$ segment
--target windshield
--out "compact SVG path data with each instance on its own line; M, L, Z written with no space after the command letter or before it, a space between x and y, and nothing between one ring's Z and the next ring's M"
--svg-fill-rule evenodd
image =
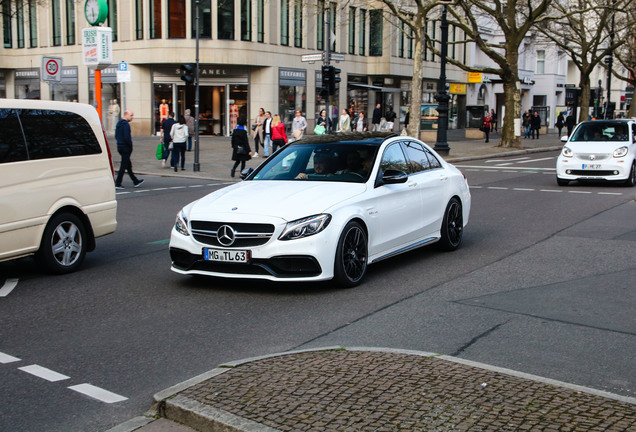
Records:
M326 181L364 183L368 179L377 152L378 146L364 144L331 143L327 144L300 144L287 146L259 167L250 180L285 180L308 181Z
M593 121L595 122L583 123L577 128L571 139L572 142L610 141L628 141L628 125L626 124L615 122L611 122Z

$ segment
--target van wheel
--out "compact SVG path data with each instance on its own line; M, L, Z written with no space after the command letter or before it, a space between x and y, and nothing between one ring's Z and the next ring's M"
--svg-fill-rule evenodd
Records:
M86 229L83 222L76 216L70 213L62 213L55 216L50 220L45 229L37 256L38 260L51 272L57 274L63 274L75 271L83 262L86 252L87 246Z

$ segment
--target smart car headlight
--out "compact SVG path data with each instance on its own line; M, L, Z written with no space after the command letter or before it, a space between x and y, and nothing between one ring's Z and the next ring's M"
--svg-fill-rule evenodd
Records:
M320 215L315 215L289 222L286 226L279 238L279 240L292 240L306 237L317 234L327 227L331 219L331 215L327 214L318 214Z
M573 154L572 150L568 147L564 146L562 151L562 155L565 157L572 157L573 155Z
M628 148L626 145L615 150L612 157L619 158L626 156L628 152Z
M190 234L188 228L188 220L183 210L181 210L177 216L175 224L175 230L181 234L185 236L189 236Z

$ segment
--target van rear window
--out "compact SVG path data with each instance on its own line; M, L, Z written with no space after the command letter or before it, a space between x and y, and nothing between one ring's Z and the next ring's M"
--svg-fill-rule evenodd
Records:
M0 129L3 133L0 137L0 164L17 160L32 160L98 154L102 151L96 136L87 121L80 115L66 111L22 109L11 110L3 109L0 113ZM9 148L16 147L18 139L23 134L26 141L26 158L9 160L3 159L3 148ZM5 133L8 129L13 129L8 135L13 137L8 139Z

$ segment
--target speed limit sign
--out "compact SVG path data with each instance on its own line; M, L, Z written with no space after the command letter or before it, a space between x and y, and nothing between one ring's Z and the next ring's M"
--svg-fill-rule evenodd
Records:
M62 59L55 57L42 57L42 70L41 72L42 80L47 81L53 81L60 82L62 79Z

